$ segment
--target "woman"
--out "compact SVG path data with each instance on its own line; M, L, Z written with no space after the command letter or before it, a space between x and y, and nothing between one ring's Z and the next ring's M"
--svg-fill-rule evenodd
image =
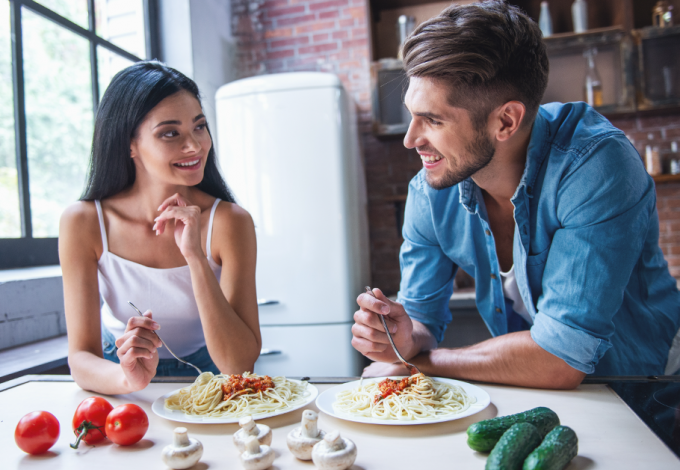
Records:
M154 333L157 329L168 346L179 356L206 371L234 374L252 370L261 346L255 284L256 242L253 222L248 212L236 205L217 169L212 142L195 83L177 71L156 62L140 62L118 73L103 96L96 119L88 181L81 200L66 209L60 220L59 251L63 277L71 375L82 388L106 394L127 393L145 388L155 375L196 375L196 371L173 358ZM137 315L127 301L148 310L143 317ZM104 302L100 312L100 293Z

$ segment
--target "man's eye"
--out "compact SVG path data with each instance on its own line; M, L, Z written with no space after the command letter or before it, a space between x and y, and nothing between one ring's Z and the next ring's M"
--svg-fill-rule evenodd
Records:
M441 124L440 122L435 120L431 118L428 118L428 122L432 125L437 126Z

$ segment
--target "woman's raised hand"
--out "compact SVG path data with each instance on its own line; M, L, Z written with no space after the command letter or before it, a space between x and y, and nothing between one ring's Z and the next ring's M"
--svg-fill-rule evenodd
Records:
M154 331L160 329L160 325L153 320L151 311L144 312L144 317L134 316L129 319L124 334L116 340L115 344L118 348L117 353L121 366L131 388L135 391L145 388L156 374L156 370L159 362L157 348L162 347L162 343Z
M178 192L164 201L159 208L161 215L156 218L156 222L153 228L158 235L162 234L166 227L168 221L175 220L175 227L174 234L176 243L182 254L187 259L192 258L205 257L201 244L200 221L201 209L197 206L193 205Z

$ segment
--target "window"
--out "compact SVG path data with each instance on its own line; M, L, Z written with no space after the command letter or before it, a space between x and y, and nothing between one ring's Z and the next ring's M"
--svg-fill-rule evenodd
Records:
M155 34L155 0L0 0L0 202L0 269L53 264L58 264L57 243L59 217L64 208L79 198L84 186L92 139L94 116L100 98L114 75L120 70L137 61L157 56Z

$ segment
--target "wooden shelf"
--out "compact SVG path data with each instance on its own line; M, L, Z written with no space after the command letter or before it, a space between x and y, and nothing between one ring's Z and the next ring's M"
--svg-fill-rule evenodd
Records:
M680 174L673 175L669 174L664 174L660 175L652 176L653 180L658 184L672 183L676 182L680 182Z
M587 38L593 36L597 38L611 34L612 35L624 32L624 28L621 26L611 26L607 27L589 29L581 33L569 32L557 33L543 38L544 42L548 45L554 42L563 40Z

